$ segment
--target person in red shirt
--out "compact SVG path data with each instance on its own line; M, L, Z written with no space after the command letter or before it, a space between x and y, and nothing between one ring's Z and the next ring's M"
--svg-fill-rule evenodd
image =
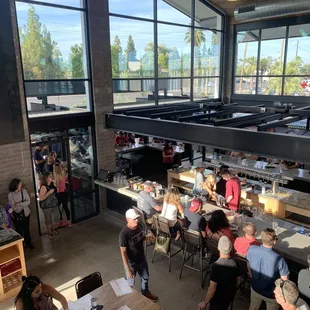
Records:
M244 226L243 230L246 234L242 237L238 237L235 241L234 246L237 254L244 256L246 256L248 250L251 245L256 245L261 246L260 242L257 241L255 237L256 231L256 227L253 223L248 223Z
M115 145L118 146L123 146L127 145L128 141L126 136L125 136L123 132L120 132L116 134L115 139Z
M226 196L225 196L228 208L237 212L239 210L241 191L241 187L239 178L237 176L233 176L229 170L230 169L224 169L221 175L223 179L227 181L226 184Z
M164 175L168 174L167 173L167 170L171 169L174 162L174 152L172 144L168 141L167 140L163 149L162 148L163 163Z

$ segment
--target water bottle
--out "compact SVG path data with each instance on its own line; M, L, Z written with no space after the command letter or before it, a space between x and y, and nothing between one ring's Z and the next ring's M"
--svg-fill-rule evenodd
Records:
M303 226L301 226L299 232L301 234L305 234L305 230Z
M261 194L265 195L266 191L266 188L264 183L261 189Z

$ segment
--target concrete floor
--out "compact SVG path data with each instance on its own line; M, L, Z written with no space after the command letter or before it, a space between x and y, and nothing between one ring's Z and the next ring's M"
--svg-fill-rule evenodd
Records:
M124 275L118 244L118 235L125 222L114 217L109 213L104 213L96 217L75 225L71 228L62 229L57 239L51 242L46 236L42 237L41 244L35 243L36 249L32 251L26 251L27 266L28 274L38 275L41 280L54 286L69 300L76 300L74 284L81 278L95 271L100 271L104 284L115 278L123 277ZM203 299L206 293L206 288L201 290L199 273L185 268L182 279L178 279L182 257L181 253L172 259L172 272L168 273L168 258L158 255L153 265L150 261L152 249L148 248L148 258L150 270L150 290L159 296L158 304L165 310L180 310L197 309L197 303ZM237 298L234 310L248 309L248 302L242 298ZM0 310L13 310L13 300L7 300L0 305ZM136 284L139 290L139 279Z

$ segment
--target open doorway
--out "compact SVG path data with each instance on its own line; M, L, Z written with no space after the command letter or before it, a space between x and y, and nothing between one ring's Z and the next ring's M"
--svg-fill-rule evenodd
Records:
M65 169L67 177L66 184L66 188L68 200L68 213L62 202L59 206L59 214L65 223L68 219L73 223L89 218L98 214L99 212L98 197L94 183L95 160L93 154L93 135L91 127L85 127L71 129L59 132L39 132L30 134L33 158L35 152L39 153L41 157L46 160L41 165L40 170L33 159L33 164L36 197L38 213L38 221L40 234L46 234L47 230L45 224L44 215L40 207L38 199L39 179L41 174L45 172L54 172L55 167L54 162L51 158L51 153L56 155L57 160Z

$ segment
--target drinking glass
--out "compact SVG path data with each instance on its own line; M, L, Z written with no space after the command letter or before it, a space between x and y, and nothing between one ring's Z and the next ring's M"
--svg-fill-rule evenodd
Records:
M278 222L274 221L272 223L272 227L275 231L277 234L278 228Z

